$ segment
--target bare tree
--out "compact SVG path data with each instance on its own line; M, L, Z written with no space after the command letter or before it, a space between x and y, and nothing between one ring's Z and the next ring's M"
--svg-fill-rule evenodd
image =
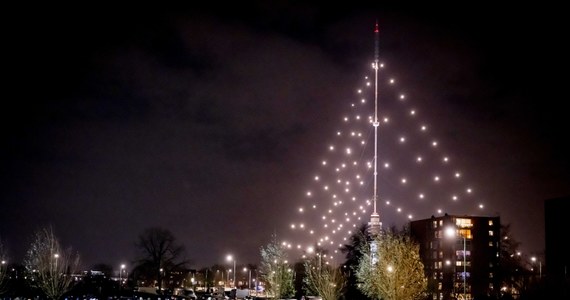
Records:
M73 252L71 248L63 248L54 233L52 227L41 229L35 232L32 242L27 252L25 260L25 266L27 270L32 277L32 283L42 290L49 299L57 300L64 294L71 289L73 281L72 275L78 270L80 259L79 255Z
M178 244L175 237L169 230L157 227L146 229L143 233L139 235L138 239L135 245L139 253L136 260L135 273L145 278L149 281L155 280L160 291L162 288L162 283L164 276L172 270L184 268L188 264L187 260L180 258L184 253L185 249L183 245Z
M346 281L345 277L341 270L338 268L333 267L327 264L323 264L320 256L315 256L304 262L307 287L313 293L325 300L336 300L340 298L345 287Z
M265 281L267 293L277 298L289 297L294 294L293 277L293 272L289 264L285 247L278 242L276 234L272 234L270 243L260 249L261 259L261 278Z
M362 251L363 255L360 260L356 274L361 283L360 288L365 295L372 298L390 300L407 300L418 299L422 297L426 291L427 287L427 279L424 273L424 267L419 256L419 245L411 240L410 236L403 233L399 234L389 231L377 236L375 239L377 246L377 253L378 261L374 264L371 258L371 251L369 245L364 245Z
M5 281L8 268L7 267L8 262L7 259L7 251L4 246L2 239L0 237L0 295L4 293L5 292L4 287L5 289Z

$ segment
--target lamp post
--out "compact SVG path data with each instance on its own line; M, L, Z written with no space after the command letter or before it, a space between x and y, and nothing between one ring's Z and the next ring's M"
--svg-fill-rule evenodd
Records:
M540 280L542 276L541 275L542 271L540 270L542 269L541 265L541 261L539 259L539 280ZM531 256L531 259L533 263L536 262L537 258L533 256L532 258Z
M230 280L229 277L232 270L231 269L228 269L227 273L226 271L226 279L227 277L226 281L229 283ZM232 286L228 284L230 287Z
M249 271L248 284L248 290L251 289L251 269L245 268L244 266L244 272L247 271Z
M466 238L463 234L461 236L463 240L463 299L466 300L466 249ZM452 237L456 237L456 229L452 227L448 227L445 231L446 236L451 238Z
M232 255L228 255L227 258L228 261L233 261L233 282L235 288L235 284L236 268L236 261L233 257Z
M119 274L119 295L121 292L123 283L122 279L122 275L126 266L124 265L126 264L121 264Z
M55 267L53 267L53 264L50 265L52 270L54 274L51 275L54 275L58 276L59 275L58 268L58 262L59 254L55 253L57 254L54 254Z

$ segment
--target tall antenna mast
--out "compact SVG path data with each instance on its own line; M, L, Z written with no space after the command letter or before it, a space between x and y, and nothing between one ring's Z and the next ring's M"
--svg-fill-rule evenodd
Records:
M374 118L373 122L375 139L374 140L374 179L373 202L373 207L374 209L370 219L369 228L369 234L374 235L379 234L381 227L380 217L377 211L377 201L378 197L377 192L377 172L378 150L378 128L379 124L378 119L378 80L379 58L379 28L378 21L376 21L374 31L375 45L374 60L373 66L375 73L375 80L374 93L375 103Z

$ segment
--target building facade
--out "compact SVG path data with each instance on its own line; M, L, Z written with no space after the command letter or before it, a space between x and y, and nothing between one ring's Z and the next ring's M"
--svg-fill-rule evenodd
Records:
M570 299L570 247L566 235L570 230L570 223L565 221L570 210L570 195L564 197L554 198L545 200L544 206L545 210L545 250L546 270L545 275L547 293L550 299ZM542 278L542 270L540 275Z
M458 216L445 214L444 216L410 222L410 229L412 235L420 245L420 254L428 281L428 290L431 299L437 300L458 299L472 299L480 295L492 295L499 287L498 277L500 246L500 217Z

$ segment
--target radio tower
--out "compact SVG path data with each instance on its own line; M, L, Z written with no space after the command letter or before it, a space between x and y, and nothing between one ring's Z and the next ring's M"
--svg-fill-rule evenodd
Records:
M373 124L374 128L374 136L375 134L374 143L374 175L373 198L373 213L371 214L368 231L372 238L373 237L379 234L381 230L382 225L380 221L380 216L377 211L377 201L378 197L377 192L377 178L378 144L378 128L379 124L378 119L378 80L379 58L379 28L378 21L376 21L374 31L375 44L374 61L373 66L375 74L375 82L374 91L375 107Z

